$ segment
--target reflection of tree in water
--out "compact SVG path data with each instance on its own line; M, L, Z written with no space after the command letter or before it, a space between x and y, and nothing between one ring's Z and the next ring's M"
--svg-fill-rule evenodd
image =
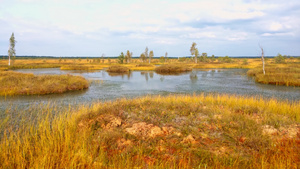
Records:
M149 78L149 77L148 73L145 73L145 78L147 82Z
M190 79L193 84L197 82L197 79L198 81L197 73L193 71L190 75Z
M113 77L116 76L121 76L123 80L125 76L126 78L126 75L129 80L132 76L132 73L131 72L127 73L114 73L108 72L108 75Z
M213 78L214 76L214 75L216 71L217 70L211 70L211 74Z
M161 82L163 82L165 78L164 76L161 76L160 79Z
M202 77L205 78L206 78L208 73L206 71L202 73Z
M153 72L149 72L149 75L151 79L154 77L154 73Z
M101 71L102 75L102 77L105 77L105 71Z
M148 81L150 76L151 80L154 76L154 73L152 72L141 72L141 75L144 75L147 82Z

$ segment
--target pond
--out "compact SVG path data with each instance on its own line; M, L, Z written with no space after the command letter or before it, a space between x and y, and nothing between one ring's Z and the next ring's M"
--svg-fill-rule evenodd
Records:
M54 94L38 96L22 96L0 97L0 109L2 113L7 107L18 107L23 108L33 104L46 104L49 102L54 102L60 105L67 105L90 104L97 101L102 101L113 100L119 98L132 98L145 95L153 95L184 94L214 93L242 95L249 96L255 96L269 98L276 98L280 100L299 101L300 99L300 87L292 87L258 84L251 78L247 77L245 69L198 69L188 73L177 75L161 75L151 71L134 71L129 74L124 75L112 74L108 74L105 70L100 70L95 72L69 71L62 70L55 68L49 69L31 69L17 70L18 72L40 74L64 74L81 75L90 81L90 88L82 91L69 92L62 94Z

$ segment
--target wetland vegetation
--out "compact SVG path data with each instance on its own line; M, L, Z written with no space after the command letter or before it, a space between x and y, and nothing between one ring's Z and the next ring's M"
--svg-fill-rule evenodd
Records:
M82 77L78 76L68 75L38 75L28 74L10 71L0 72L0 96L15 95L39 95L55 93L61 93L74 90L80 90L88 88L89 84L87 80Z
M297 168L300 164L299 154L300 150L300 100L287 101L254 96L219 94L181 94L162 96L144 96L146 92L142 96L136 95L130 100L126 94L122 93L123 99L112 99L115 101L95 102L89 105L81 103L74 106L60 107L54 103L39 105L31 104L30 108L22 109L11 107L5 109L1 114L0 133L0 168L132 168L136 167L145 168ZM176 58L160 59L151 58L151 64L130 57L130 62L126 60L122 64L118 63L118 59L105 58L97 59L54 58L48 59L16 59L12 66L6 66L7 60L0 60L1 95L62 93L68 90L75 90L87 88L89 84L83 77L70 75L38 75L8 71L13 69L54 67L63 70L77 70L86 71L98 69L110 70L144 70L177 72L177 70L189 71L199 68L209 71L205 68L241 68L250 69L247 75L255 77L257 82L261 83L294 86L299 86L299 58L285 58L284 62L271 58L266 58L266 75L262 75L261 60L256 58L225 58L206 57L202 55L195 64L195 58L174 59ZM213 78L214 74L202 73L201 77L194 72L186 76L191 78L189 84L182 83L179 89L189 86L200 86L196 83L208 75ZM135 90L140 94L139 87L144 86L138 80L126 85L132 85L136 83ZM142 72L148 83L149 77L153 79L154 73ZM99 94L111 94L96 88L92 89ZM155 77L162 81L168 76ZM117 88L119 83L111 82ZM108 85L102 81L100 86ZM173 87L167 84L167 88Z
M273 100L266 100L259 98L224 95L205 95L188 95L144 97L133 99L121 99L111 102L98 103L89 107L81 106L77 110L67 109L58 116L53 116L51 112L56 108L43 107L43 114L36 113L39 119L35 125L29 124L28 120L21 120L18 132L12 132L8 122L13 119L8 113L0 128L5 132L0 142L0 168L7 168L61 168L132 168L136 167L147 168L260 168L295 168L299 167L300 139L299 127L300 117L299 111L300 107L299 102L292 103Z

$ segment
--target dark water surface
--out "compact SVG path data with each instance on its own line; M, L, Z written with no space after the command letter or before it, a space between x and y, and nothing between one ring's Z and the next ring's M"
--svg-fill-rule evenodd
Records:
M67 71L54 68L49 69L31 69L17 70L18 72L40 74L70 74L83 76L91 82L89 89L81 91L70 92L62 94L54 94L38 96L24 96L0 97L0 111L3 112L8 106L13 107L27 107L33 104L46 104L50 101L60 105L69 105L88 104L99 101L113 100L119 98L132 98L144 95L157 95L155 94L165 95L178 93L183 94L216 93L241 95L252 96L260 96L268 98L276 98L280 100L299 101L300 99L300 87L292 87L258 84L253 79L246 76L247 70L241 69L215 69L195 70L189 73L178 75L160 75L150 71L134 71L127 75L111 75L103 70L95 72Z

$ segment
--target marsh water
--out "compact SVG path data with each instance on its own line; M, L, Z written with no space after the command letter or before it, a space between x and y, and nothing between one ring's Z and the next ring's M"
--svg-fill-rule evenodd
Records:
M151 71L134 71L129 74L108 74L105 70L101 70L93 72L73 71L66 71L55 68L49 69L31 69L17 70L18 72L40 74L64 74L81 75L90 81L90 85L89 89L79 91L69 92L62 94L39 95L29 96L22 96L0 97L0 110L2 111L8 107L27 107L34 104L46 104L49 102L54 102L59 105L67 105L90 104L99 101L104 101L113 100L119 98L132 98L145 95L156 95L181 94L217 93L226 94L230 94L271 98L276 98L280 100L299 101L300 99L300 87L294 87L279 86L259 84L246 75L247 70L241 69L214 69L194 70L188 73L177 75L161 75Z

